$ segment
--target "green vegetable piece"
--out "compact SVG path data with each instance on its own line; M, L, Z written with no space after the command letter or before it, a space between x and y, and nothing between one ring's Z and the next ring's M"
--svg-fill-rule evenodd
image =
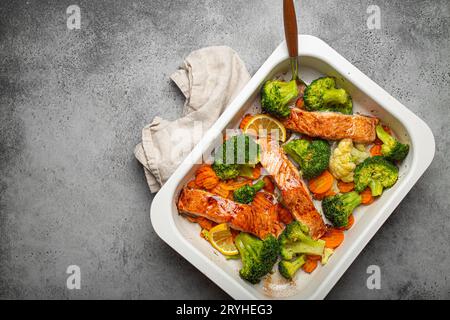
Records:
M234 136L227 140L215 150L215 155L214 162L212 166L213 169L221 180L226 180L235 178L245 171L245 167L254 167L259 162L260 156L260 151L259 146L252 138L247 135L240 135Z
M298 139L290 141L283 146L284 151L296 162L298 163L301 169L303 177L310 179L319 176L322 172L328 168L331 154L331 149L329 143L323 140L316 140L310 141L302 139Z
M286 260L281 260L278 265L278 269L280 273L283 277L287 279L292 280L298 270L305 264L306 260L306 256L305 255L301 255L297 257L290 261Z
M381 195L384 189L392 187L398 181L398 168L393 164L381 156L375 156L367 159L356 167L354 175L355 191L357 192L361 192L368 186L371 190L373 196L377 196Z
M325 248L324 252L321 259L321 263L322 265L326 265L328 262L330 257L333 255L334 251L333 249L329 248Z
M296 81L294 80L287 82L282 81L278 80L268 80L263 86L261 92L261 103L263 111L264 111L274 116L283 118L289 116L290 113L289 102L295 98L299 95L299 93Z
M313 240L308 234L308 228L297 221L293 221L288 225L280 236L278 240L280 244L280 254L284 260L292 260L295 256L299 254L316 255L322 255L325 247L325 241L321 240Z
M326 218L332 222L335 227L343 227L348 225L348 219L351 214L355 208L361 204L362 198L357 192L353 191L347 193L334 195L334 196L325 197L322 202L322 208Z
M247 185L245 185L241 187L234 191L233 196L234 200L237 202L245 204L252 202L257 192L262 189L265 185L265 183L263 180L259 180L258 182L251 186Z
M401 143L396 139L390 135L385 131L381 125L377 125L376 130L377 136L383 143L381 148L381 152L384 157L389 160L393 160L402 161L406 157L409 152L409 145Z
M309 111L329 111L340 112L344 114L353 114L353 106L351 96L343 89L336 88L336 82L334 77L323 77L315 80L305 89L303 97L306 109Z
M254 236L247 233L242 232L235 238L235 244L240 254L242 262L242 267L239 272L240 276L245 280L253 284L255 284L259 282L261 278L271 271L278 258L279 248L277 239L272 235L267 236L264 240L262 240Z

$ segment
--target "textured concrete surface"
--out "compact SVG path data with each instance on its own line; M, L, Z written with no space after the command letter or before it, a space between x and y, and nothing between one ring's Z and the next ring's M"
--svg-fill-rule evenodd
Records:
M148 215L152 197L147 190L142 170L131 152L140 137L140 129L157 115L172 119L181 114L183 98L167 77L190 51L203 46L223 44L235 48L253 74L283 38L280 1L265 0L231 1L210 0L192 1L83 1L79 0L47 1L1 1L0 11L0 298L175 298L212 299L229 297L159 239L152 229ZM400 299L423 298L450 298L450 250L449 246L450 208L449 137L450 75L450 5L447 0L419 1L390 0L356 1L323 1L303 0L299 19L301 32L319 36L427 122L435 134L437 145L435 161L330 293L328 298L377 298ZM65 269L72 264L80 265L82 274L82 290L67 291ZM77 3L82 9L81 30L69 31L66 26L66 7ZM381 290L368 290L366 268L373 264L380 265L382 274ZM368 30L366 9L371 3L381 7L381 30Z

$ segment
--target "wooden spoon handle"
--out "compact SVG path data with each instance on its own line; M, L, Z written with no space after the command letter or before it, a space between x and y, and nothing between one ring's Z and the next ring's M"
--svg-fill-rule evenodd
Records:
M298 57L298 34L296 14L293 0L283 0L283 11L284 23L285 37L288 49L289 55L291 57Z

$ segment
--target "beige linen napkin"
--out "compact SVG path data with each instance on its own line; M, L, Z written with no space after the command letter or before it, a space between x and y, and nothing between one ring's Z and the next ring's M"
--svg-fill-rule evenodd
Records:
M170 78L176 83L186 98L184 106L183 117L174 121L168 121L156 116L152 123L144 127L142 131L142 142L136 146L134 153L139 162L143 165L147 182L151 192L157 192L202 137L202 132L206 132L222 113L236 95L249 80L250 76L243 62L234 50L225 46L215 46L204 48L194 51L186 57L180 69L173 73Z

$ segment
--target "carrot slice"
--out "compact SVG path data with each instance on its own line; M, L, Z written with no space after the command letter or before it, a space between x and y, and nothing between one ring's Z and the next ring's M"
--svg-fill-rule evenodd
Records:
M337 184L337 186L340 192L345 193L349 192L354 190L354 182L347 182L339 181Z
M188 181L187 187L193 189L199 189L200 187L196 184L195 179L193 181L192 179L189 183Z
M219 178L211 167L210 165L203 165L197 169L196 174L195 182L200 188L204 188L208 190L209 190L215 187L219 182Z
M274 184L269 176L264 176L263 181L265 182L265 186L263 188L266 192L273 193L275 188Z
M348 230L353 226L354 222L354 218L353 214L351 214L348 219L348 224L346 226L337 228L338 230L342 230L343 231Z
M322 256L320 255L308 255L307 258L309 260L316 260L320 261L322 258Z
M242 119L239 125L239 127L242 131L243 130L249 121L249 120L254 116L250 114L246 114Z
M318 264L318 260L315 260L311 259L308 257L305 263L302 267L303 270L308 273L312 273L316 268Z
M370 153L372 157L375 156L380 156L382 155L381 150L381 144L374 144L370 149Z
M365 205L369 205L369 204L373 203L374 199L373 195L372 197L372 193L370 189L371 188L366 188L365 190L360 193L362 199L361 203Z
M224 187L225 185L225 183L221 182L220 183L215 186L215 187L210 190L211 193L215 194L224 198L228 198L230 194L230 191Z
M343 231L335 228L329 228L326 232L321 238L321 239L325 241L325 247L333 249L337 248L342 243L344 239L344 235Z
M233 191L243 186L251 183L251 180L247 179L240 181L231 180L225 183L224 184L223 188L229 190L229 191Z
M186 215L183 216L190 222L199 224L202 228L208 230L208 231L213 227L217 225L218 224L214 222L203 217L198 216L198 217Z
M335 192L331 189L326 192L321 194L314 194L313 192L313 195L314 199L322 201L325 197L332 196L336 195L336 192Z
M318 194L324 193L331 189L332 185L333 187L334 178L328 170L325 170L322 174L317 177L310 180L309 183L309 187L310 189L313 193Z
M214 222L203 217L198 217L197 219L197 223L204 229L208 230L208 231L212 228L218 224Z

